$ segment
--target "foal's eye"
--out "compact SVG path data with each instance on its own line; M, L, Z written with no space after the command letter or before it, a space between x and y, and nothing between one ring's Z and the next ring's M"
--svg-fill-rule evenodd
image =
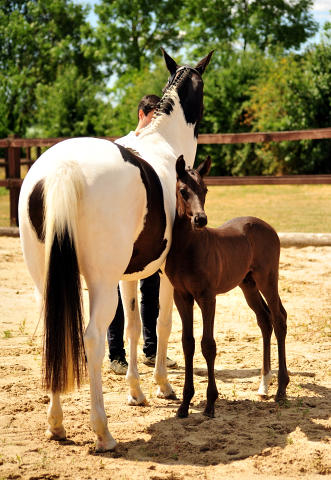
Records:
M186 192L186 190L182 188L182 189L179 190L180 193L182 197L184 197Z

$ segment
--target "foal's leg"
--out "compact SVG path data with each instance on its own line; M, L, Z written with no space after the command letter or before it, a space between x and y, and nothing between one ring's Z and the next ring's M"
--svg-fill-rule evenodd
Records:
M204 291L200 297L196 298L196 300L202 312L203 322L203 334L201 344L203 355L207 362L208 374L207 403L203 415L214 418L215 402L218 397L218 392L215 380L214 367L216 355L216 343L213 336L216 301L216 296L211 292Z
M91 427L97 438L96 443L96 453L116 450L117 444L109 432L107 424L108 423L105 411L102 388L101 371L102 364L105 353L105 342L106 332L110 322L114 317L118 301L117 284L109 285L104 280L88 285L90 300L90 321L84 335L84 341L90 385L91 408L90 419Z
M279 371L278 372L278 389L275 398L276 403L286 397L286 388L289 382L289 378L286 365L285 341L287 330L287 326L286 322L287 318L287 314L280 300L278 292L278 269L277 271L269 273L267 281L260 281L259 275L255 276L256 284L266 300L266 301L271 312L273 326L278 344Z
M168 340L171 332L172 322L173 292L173 288L168 278L164 273L160 277L160 307L159 316L157 320L157 353L154 374L153 376L155 381L159 386L157 392L157 396L160 398L173 399L177 399L176 395L167 379L167 371L166 364Z
M250 275L245 278L245 280L239 285L245 296L248 305L254 312L256 316L257 322L261 330L263 339L263 361L261 375L261 383L257 394L264 398L268 393L268 389L269 383L272 377L270 357L270 341L273 329L272 326L270 310L261 296L253 277Z
M129 344L129 364L126 379L129 385L128 405L149 405L147 400L140 387L139 374L137 364L137 349L138 343L141 333L141 324L139 312L139 307L137 297L137 281L126 281L120 283L121 294L124 310L126 322L125 323L125 334Z
M175 289L174 294L174 299L182 321L182 343L185 359L185 380L183 392L183 400L176 414L180 418L184 418L188 416L188 411L190 402L194 394L193 369L193 360L195 349L195 341L193 333L193 311L194 299L191 295L183 297Z

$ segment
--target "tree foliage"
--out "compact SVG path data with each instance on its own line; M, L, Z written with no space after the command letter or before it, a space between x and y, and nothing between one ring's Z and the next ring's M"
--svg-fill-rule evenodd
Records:
M237 48L239 44L244 51L249 47L257 49L263 52L273 47L282 45L284 49L298 48L318 31L318 24L314 20L310 10L313 5L313 0L187 0L180 22L182 30L186 31L184 40L192 45L204 46L211 45L221 51Z
M0 0L0 97L5 100L6 110L0 128L1 134L12 132L23 135L35 112L36 104L35 90L40 83L46 85L55 82L59 66L74 65L83 76L90 75L96 82L100 81L101 77L97 52L93 47L90 27L86 20L88 9L70 0Z
M100 95L100 86L94 82L92 76L83 76L75 65L70 65L60 69L54 82L50 84L39 84L36 90L36 103L38 106L36 113L36 122L34 126L27 131L30 137L54 137L99 136L103 136L105 131L109 130L112 119L112 109L111 105L105 105L105 103Z
M182 0L130 0L102 0L95 10L99 17L99 25L97 31L97 37L103 49L108 73L114 73L123 74L129 69L141 70L145 66L154 62L160 50L160 46L177 49L182 43L180 38L178 20L182 5Z
M100 20L95 31L87 22L88 9L73 0L0 0L0 137L5 137L10 133L18 133L22 136L123 136L137 125L137 105L143 95L153 93L161 96L168 75L159 46L169 49L174 57L179 53L186 60L176 57L178 63L192 62L212 49L217 49L205 77L205 110L200 133L225 133L290 130L329 127L331 120L331 24L327 25L323 41L302 53L292 53L316 32L317 27L310 11L314 0L198 0L131 0L101 0L95 8ZM257 144L207 145L198 147L197 164L210 152L213 158L212 175L246 175L292 173L330 173L331 140ZM116 80L112 88L106 87L106 80L115 73Z
M253 95L250 102L251 118L254 130L263 131L299 130L330 127L331 121L331 42L323 42L310 48L303 56L297 57L293 55L279 59L272 64L264 80L260 79L252 91ZM259 153L264 160L265 168L271 173L293 174L298 173L314 174L319 173L331 173L330 157L331 153L331 140L311 141L284 142L261 145Z

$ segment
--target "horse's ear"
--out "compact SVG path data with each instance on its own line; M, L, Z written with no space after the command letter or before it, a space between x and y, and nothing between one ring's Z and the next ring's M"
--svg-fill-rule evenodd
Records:
M202 75L206 69L209 63L211 58L214 51L213 49L209 54L205 57L196 65L195 69Z
M176 164L176 171L179 178L185 173L185 161L183 155L182 155L177 159Z
M205 161L201 164L199 166L196 170L201 176L202 177L203 177L208 174L211 168L212 159L211 159L210 155L208 155Z
M178 66L176 62L169 56L163 48L162 46L161 48L164 58L166 65L171 75L175 74L176 71Z

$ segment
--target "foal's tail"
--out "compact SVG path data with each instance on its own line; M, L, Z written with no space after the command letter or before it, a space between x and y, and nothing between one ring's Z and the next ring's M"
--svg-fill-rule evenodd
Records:
M59 164L46 178L44 194L45 215L44 222L45 246L44 320L43 379L43 386L50 391L60 393L72 390L75 385L79 386L86 374L84 347L83 340L84 324L81 281L77 255L77 214L79 201L83 194L85 187L85 180L79 165L73 161Z

